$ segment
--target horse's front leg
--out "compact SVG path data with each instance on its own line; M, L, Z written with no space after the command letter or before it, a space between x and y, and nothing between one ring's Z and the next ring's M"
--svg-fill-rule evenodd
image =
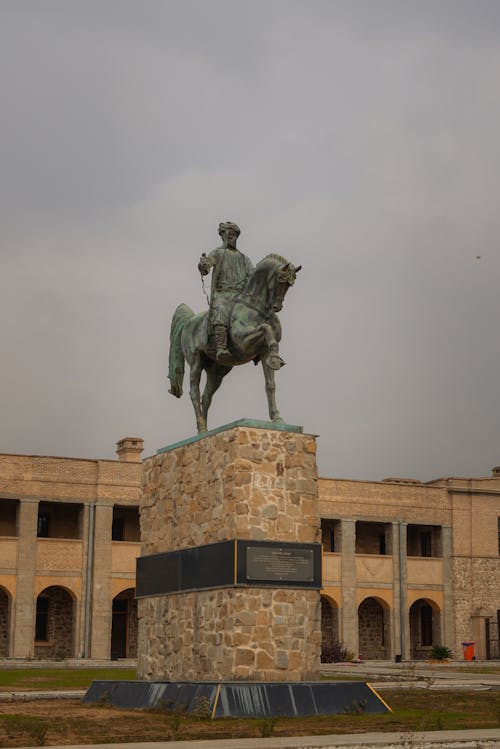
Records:
M263 360L266 359L267 365L273 370L279 370L284 364L279 355L279 347L272 328L269 324L263 323L258 328L262 333L264 335L268 351Z
M207 432L206 421L202 413L200 394L200 382L202 370L201 356L198 354L194 359L193 363L190 370L190 395L195 413L198 433Z
M280 415L276 402L275 394L276 390L275 379L275 370L270 366L266 357L263 357L262 364L265 381L265 387L268 404L269 415L272 422L279 423L285 423Z

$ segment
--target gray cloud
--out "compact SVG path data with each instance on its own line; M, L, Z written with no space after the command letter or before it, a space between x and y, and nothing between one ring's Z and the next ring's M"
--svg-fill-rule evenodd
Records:
M289 365L279 373L278 395L284 417L319 435L321 473L367 479L400 474L426 479L443 474L484 474L499 460L496 408L500 363L497 338L500 217L498 212L500 104L498 97L500 8L496 2L146 2L16 2L3 2L0 35L0 88L2 95L0 206L1 223L0 339L2 343L0 451L112 457L113 441L126 434L144 435L148 452L193 433L190 400L175 401L168 393L165 378L170 316L181 300L200 310L205 305L196 266L199 255L217 245L217 222L228 217L242 225L241 247L256 260L273 249L305 266L281 313L284 331L282 352ZM248 366L232 373L213 404L213 426L243 416L267 418L261 372Z

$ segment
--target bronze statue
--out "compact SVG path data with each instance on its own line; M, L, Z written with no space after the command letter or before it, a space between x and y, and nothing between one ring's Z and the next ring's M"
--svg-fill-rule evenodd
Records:
M213 268L211 289L210 310L197 315L185 304L178 305L171 323L169 365L170 393L181 398L185 361L190 365L190 394L195 412L198 432L207 430L207 415L213 396L227 373L235 366L253 361L262 363L270 420L276 423L283 423L275 399L275 371L285 364L279 355L279 342L281 338L281 327L277 314L281 310L286 292L294 283L301 266L296 267L279 254L269 254L253 269L250 260L235 247L240 230L234 223L226 222L219 225L219 232L223 240L223 245L200 259L199 270L204 276ZM204 369L208 376L202 397L200 395L200 377Z

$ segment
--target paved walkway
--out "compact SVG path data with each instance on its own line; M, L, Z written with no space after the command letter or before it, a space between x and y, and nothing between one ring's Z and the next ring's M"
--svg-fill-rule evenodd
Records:
M323 676L331 675L337 677L366 679L377 689L400 688L416 686L433 689L500 689L500 662L493 666L478 664L468 665L463 662L439 664L412 662L397 664L390 662L379 662L373 661L359 664L345 663L322 665L321 670ZM478 672L479 667L485 672Z
M376 733L333 735L306 737L241 739L160 742L93 745L87 749L330 749L340 749L344 747L366 749L380 749L385 746L394 749L500 749L500 729L483 729L481 730L446 731L404 733ZM80 744L72 747L61 747L56 749L84 749Z
M103 660L91 659L66 659L58 661L54 660L44 660L38 659L34 660L5 658L0 658L0 670L7 670L30 669L77 669L100 668L127 669L135 669L137 664L136 659Z

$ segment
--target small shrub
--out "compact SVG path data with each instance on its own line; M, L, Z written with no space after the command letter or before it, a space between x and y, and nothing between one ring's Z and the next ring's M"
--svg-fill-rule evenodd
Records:
M366 709L367 703L367 699L363 699L359 700L353 700L350 705L345 706L344 711L345 714L354 715L359 715L364 713Z
M173 713L172 712L170 720L171 726L171 727L175 735L177 733L181 724L183 715L181 711L177 711Z
M322 643L321 654L321 663L332 663L341 662L347 660L347 656L348 654L346 649L338 640L333 640L331 643Z
M452 658L452 652L447 646L434 644L431 650L431 659L439 662L443 662Z
M193 702L190 712L191 716L196 717L202 719L206 719L211 717L212 711L212 701L206 696L199 695Z
M45 746L48 727L44 720L29 716L15 715L4 715L6 733L10 737L18 739L19 733L28 735L32 746Z
M278 718L276 717L269 717L262 719L259 726L262 737L269 737L273 734L275 725L276 725Z

